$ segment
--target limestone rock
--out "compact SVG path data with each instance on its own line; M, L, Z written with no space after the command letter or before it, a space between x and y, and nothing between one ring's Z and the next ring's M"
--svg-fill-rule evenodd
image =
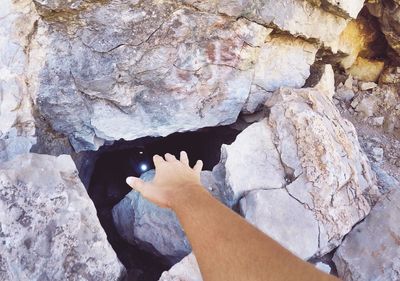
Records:
M264 1L238 0L220 0L216 1L212 0L203 1L193 0L184 0L184 2L194 6L204 11L227 14L227 15L237 17L243 17L269 26L276 27L293 35L308 38L316 39L328 47L331 47L335 53L337 51L339 36L346 26L347 22L344 18L334 15L321 9L305 0L288 0L278 1L268 0ZM354 14L359 12L362 6L354 8ZM348 1L351 2L362 2L360 1ZM346 1L339 1L344 3Z
M189 253L191 249L190 245L184 233L174 212L169 209L159 207L144 198L136 191L131 191L114 207L112 212L115 225L121 236L131 244L137 244L146 250L153 253L164 257L173 264L177 262ZM210 171L202 171L201 178L201 182L213 196L220 199L218 184ZM146 181L151 181L155 174L153 169L142 175L142 179Z
M345 281L382 280L400 280L400 207L398 203L400 199L400 192L397 186L377 203L365 220L354 228L346 237L336 252L333 259L335 263L340 277Z
M240 200L242 213L248 220L304 259L325 254L341 243L342 238L351 230L352 226L365 217L379 194L375 177L369 166L368 161L361 149L353 125L341 117L330 98L329 94L313 88L295 90L282 88L266 103L270 109L269 117L246 128L231 145L223 145L221 161L217 166L224 168L225 182L233 205ZM292 223L277 223L284 218ZM307 234L296 237L295 233Z
M34 99L41 115L49 122L55 131L67 135L76 150L95 150L106 141L112 141L120 139L130 140L145 136L164 136L177 131L195 130L204 127L230 124L234 122L248 98L254 76L255 84L269 90L283 86L302 87L309 74L309 67L314 61L317 47L303 40L285 36L268 36L272 30L244 19L236 19L199 11L171 2L148 1L144 3L113 1L101 4L87 3L84 9L70 16L50 17L46 14L39 20L30 56L35 64L40 66L39 80L34 90ZM271 65L276 66L272 76Z
M26 53L30 46L30 37L35 32L35 28L38 18L33 3L27 0L19 1L4 0L1 4L0 19L0 108L0 162L6 161L17 155L27 153L35 142L34 136L35 132L34 120L32 114L31 101L29 95L29 84L26 69L29 62L29 58Z
M306 259L314 255L318 250L318 245L319 225L317 220L313 211L305 208L303 204L297 201L296 198L291 197L287 190L282 189L264 190L255 190L248 193L244 198L240 200L240 205L241 213L244 214L245 219L254 225L263 232L268 234L271 238L277 241L283 246L301 258Z
M359 13L363 6L364 2L363 0L307 0L312 4L320 6L328 11L339 15L345 17L357 18L358 13Z
M178 263L174 265L171 269L163 273L158 281L201 281L203 280L195 257L193 253L191 253L184 258Z
M16 157L10 161L0 164L0 227L1 231L0 240L1 247L0 258L0 279L12 281L45 280L120 280L124 275L125 270L119 261L114 251L108 243L106 235L97 218L95 208L79 178L74 164L70 156L63 155L58 157L34 154L25 154Z

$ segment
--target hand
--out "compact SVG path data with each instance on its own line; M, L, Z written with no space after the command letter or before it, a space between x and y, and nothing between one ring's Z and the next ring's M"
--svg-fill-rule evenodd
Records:
M198 191L202 191L200 180L200 174L203 164L201 160L198 160L194 167L190 169L189 160L186 152L181 151L179 160L169 153L165 154L165 161L160 155L155 155L153 158L156 173L152 182L145 182L139 178L135 177L128 177L126 180L127 184L134 189L142 194L142 196L161 207L173 209L174 205L177 204L177 201L184 202L187 197Z

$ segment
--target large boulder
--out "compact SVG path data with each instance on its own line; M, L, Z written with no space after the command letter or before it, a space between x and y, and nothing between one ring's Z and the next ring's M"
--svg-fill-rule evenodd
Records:
M332 92L325 89L331 89L320 84L315 88L307 88L297 90L282 88L267 102L270 112L269 117L246 128L231 145L223 145L221 160L218 170L224 169L227 200L233 205L239 203L242 215L249 221L303 259L323 255L337 246L354 225L366 216L379 195L374 174L371 170L366 157L360 147L354 127L350 122L342 118L331 99Z
M31 112L32 108L31 101L29 94L29 79L26 72L26 68L29 62L29 58L26 53L30 48L32 34L34 33L38 18L36 11L32 2L28 0L18 1L5 0L1 2L0 17L0 162L6 161L17 155L27 153L35 142L35 130L34 119Z
M10 161L0 164L0 242L1 246L0 257L0 279L9 281L50 280L120 280L125 276L125 270L107 240L106 235L97 218L95 208L78 176L78 173L70 156L63 155L58 157L34 154L25 154L16 157Z
M85 3L85 9L63 13L58 17L53 17L47 12L43 12L43 17L38 22L30 52L31 64L39 65L40 71L30 73L32 77L39 77L33 92L35 103L40 113L53 129L68 136L72 144L77 151L97 148L105 142L121 139L130 140L145 136L163 136L179 131L195 130L204 127L234 123L249 95L254 77L254 84L263 87L266 92L282 86L302 87L310 72L310 66L314 61L318 47L302 39L279 35L269 36L272 30L254 22L199 11L174 2L147 1L143 3L114 0L106 3ZM47 11L62 1L40 1ZM60 9L70 9L65 4Z
M333 259L337 268L339 276L346 281L361 281L374 280L378 281L391 280L400 280L400 208L399 204L400 198L400 191L398 186L392 190L377 203L365 220L354 228L347 236L336 252Z
M156 255L164 257L172 264L176 263L189 253L191 249L190 245L180 224L175 214L172 210L165 208L161 208L142 197L139 193L133 190L129 193L113 208L112 212L115 225L120 235L131 244L136 245ZM214 197L220 200L223 196L219 194L220 184L210 171L201 171L201 182ZM141 176L144 181L148 181L152 180L155 174L154 170L150 170Z

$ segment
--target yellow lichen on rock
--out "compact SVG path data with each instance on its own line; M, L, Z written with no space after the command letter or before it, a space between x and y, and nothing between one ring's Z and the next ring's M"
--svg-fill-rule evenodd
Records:
M378 79L384 67L384 62L379 60L368 59L360 57L358 57L355 62L347 71L350 74L355 78L359 80L366 81L376 82Z

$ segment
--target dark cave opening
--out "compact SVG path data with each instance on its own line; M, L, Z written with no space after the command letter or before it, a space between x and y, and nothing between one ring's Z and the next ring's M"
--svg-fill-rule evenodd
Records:
M162 272L169 269L171 265L163 258L145 251L138 245L131 245L119 235L113 221L112 208L132 190L125 182L126 176L139 176L143 173L154 168L152 158L154 154L163 155L168 152L178 157L181 150L187 151L192 167L199 158L204 162L203 170L211 170L219 162L221 144L231 144L240 132L227 126L206 128L193 132L175 133L165 137L147 137L131 141L118 141L109 146L104 146L94 153L94 165L88 186L88 193L95 205L100 222L106 233L110 243L128 272L128 280L158 280Z

